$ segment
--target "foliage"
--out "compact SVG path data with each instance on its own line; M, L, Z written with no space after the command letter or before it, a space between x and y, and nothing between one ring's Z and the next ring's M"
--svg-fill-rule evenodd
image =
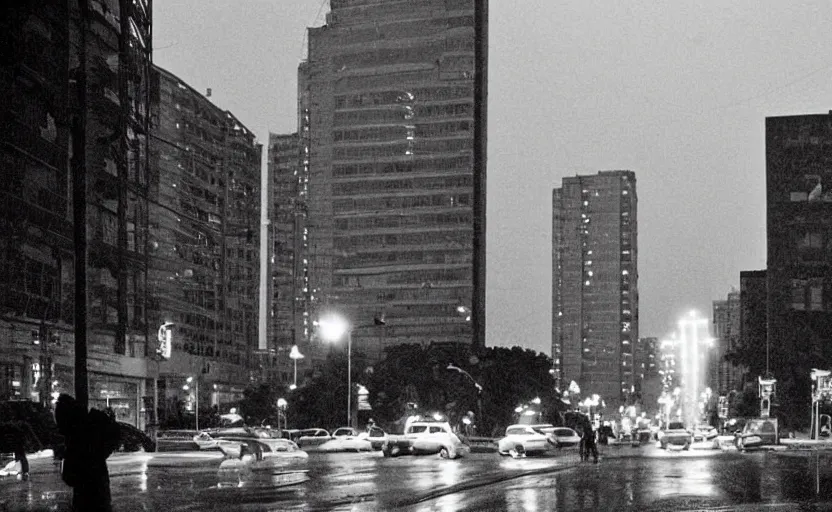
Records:
M278 416L277 401L282 390L265 383L261 384L251 385L244 390L243 397L240 403L240 410L246 424L251 425L259 425L264 423L278 425Z

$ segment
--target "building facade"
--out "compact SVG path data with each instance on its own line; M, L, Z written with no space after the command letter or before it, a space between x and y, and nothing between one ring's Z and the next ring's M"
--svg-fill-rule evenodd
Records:
M629 403L635 390L636 378L636 361L634 355L638 338L637 201L635 173L629 171L604 171L594 175L563 178L562 187L553 191L553 328L552 351L556 376L565 386L574 379L584 394L599 394L608 404Z
M832 112L830 114L772 117L766 119L767 233L767 333L770 369L778 380L777 393L782 412L802 422L807 423L811 388L810 372L812 368L828 368L832 363L832 346L827 342L832 328L832 166Z
M148 91L151 48L150 0L83 3L51 3L47 6L2 8L3 29L12 51L5 51L1 75L7 100L1 108L4 123L2 176L7 181L0 206L3 305L0 314L0 399L27 399L49 404L60 391L74 394L75 280L86 278L87 299L85 306L89 406L113 408L118 419L143 428L146 422L148 322L146 281L147 197ZM76 242L81 237L85 242L86 276L75 275ZM74 225L74 210L84 219L84 227ZM76 173L82 161L83 174ZM80 185L72 179L81 175Z
M712 303L712 312L713 332L715 339L715 347L709 352L708 375L708 386L715 393L725 397L731 390L738 390L742 384L742 370L726 359L726 355L736 350L739 346L741 334L741 292L733 289L724 300L717 300Z
M313 357L321 354L311 351L303 334L308 325L307 311L308 291L304 292L308 282L308 260L305 256L304 246L305 210L301 193L305 180L301 172L302 164L300 140L297 133L281 135L270 133L268 149L269 196L269 235L270 239L269 278L268 348L274 359L272 380L288 385L302 382L305 371ZM299 381L295 377L295 362L290 357L292 347L298 344L298 349L303 358L297 359Z
M307 196L305 200L309 289L308 319L332 311L344 316L352 327L353 349L378 359L385 346L403 343L456 343L484 345L485 287L485 116L487 44L485 3L472 0L423 0L392 4L378 0L332 0L326 26L309 29L308 59L299 67L300 135Z
M148 285L150 297L149 316L155 332L163 324L172 323L172 352L170 358L153 367L159 377L160 419L173 414L182 400L191 411L197 402L193 392L182 393L183 382L189 377L201 380L200 404L206 407L240 400L245 385L255 377L260 362L257 350L260 202L260 157L262 149L251 132L231 113L223 110L170 72L154 66L152 78L152 104L153 126L149 156L151 164L149 262Z
M756 360L757 364L753 366L740 368L743 385L750 381L756 382L756 377L765 374L765 355L767 334L767 287L765 270L756 270L754 271L741 271L740 276L740 348L747 353L757 354Z

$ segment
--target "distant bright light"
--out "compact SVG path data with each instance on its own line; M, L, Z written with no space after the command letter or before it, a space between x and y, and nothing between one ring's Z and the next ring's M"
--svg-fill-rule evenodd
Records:
M539 405L541 403L541 399L539 397L535 397L532 401L533 404Z
M292 383L289 387L290 390L294 390L297 389L297 385L293 384Z
M535 411L530 409L524 412L524 415L531 416L535 415L538 413Z
M515 412L517 413L521 413L523 411L523 407L519 406L515 408Z
M284 398L278 398L277 403L278 408L282 408L280 409L287 407L288 403L287 402Z
M439 421L443 420L442 419L442 415L439 413L437 412L433 414L433 416L434 420Z
M342 317L335 315L329 315L322 318L318 321L319 333L322 338L327 341L332 342L338 341L348 330L349 327L347 323Z

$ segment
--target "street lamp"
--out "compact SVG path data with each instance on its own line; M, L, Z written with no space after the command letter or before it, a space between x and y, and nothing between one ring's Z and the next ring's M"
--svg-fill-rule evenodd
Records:
M293 359L294 365L294 376L293 383L290 387L290 390L295 390L297 387L297 363L298 359L301 359L305 357L299 352L297 345L293 345L289 357Z
M351 417L351 330L349 324L341 317L337 315L329 315L319 319L316 323L319 329L319 335L325 340L329 342L336 342L346 335L348 347L347 390L347 426L352 426Z
M466 371L450 363L449 363L445 370L455 371L464 374L474 385L478 393L477 400L479 419L480 423L483 421L482 414L482 403L481 398L482 386L476 382L474 378Z
M279 414L278 415L278 429L280 429L279 419L281 414L282 414L284 422L284 429L288 429L287 417L285 411L288 405L287 401L283 398L278 398L277 403L278 410Z
M186 384L182 386L182 390L189 391L189 386L192 382L194 384L195 402L195 429L199 432L199 417L198 419L199 411L199 388L198 379L194 379L193 377L189 376L186 380Z

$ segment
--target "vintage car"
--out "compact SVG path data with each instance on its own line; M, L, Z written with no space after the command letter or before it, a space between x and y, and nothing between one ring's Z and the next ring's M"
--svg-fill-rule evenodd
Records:
M157 452L182 451L216 450L220 451L215 442L211 447L207 443L207 439L205 443L200 443L197 439L200 433L198 430L190 430L177 429L173 430L161 430L156 433L156 448Z
M716 428L710 425L705 424L696 426L693 432L693 442L702 442L715 441L718 436L718 432Z
M382 449L384 456L394 456L410 454L416 455L423 454L437 454L442 458L452 459L464 456L470 452L470 447L462 442L452 430L448 422L434 421L415 421L408 425L403 435L388 435Z
M672 421L667 426L667 427L659 431L658 436L660 447L667 450L669 446L679 446L684 450L688 450L691 445L693 437L692 433L688 430L687 430L682 422Z
M735 444L740 451L771 445L779 444L778 425L777 418L755 418L747 420L742 432L735 434Z
M312 447L316 447L330 440L332 437L327 430L320 428L311 428L309 429L304 429L296 434L295 442L302 448Z
M566 427L555 427L551 435L552 440L555 447L559 448L579 445L582 437L573 429Z
M525 455L540 454L548 450L550 446L550 440L548 436L535 431L531 426L518 424L507 427L504 437L497 442L498 446L498 453L501 455L510 455L515 458Z
M349 427L341 427L332 431L331 436L332 438L347 437L357 437L358 433L355 428Z
M367 431L358 434L358 438L366 440L370 442L373 450L381 450L387 438L387 434L379 427L371 426L373 427L368 427Z

